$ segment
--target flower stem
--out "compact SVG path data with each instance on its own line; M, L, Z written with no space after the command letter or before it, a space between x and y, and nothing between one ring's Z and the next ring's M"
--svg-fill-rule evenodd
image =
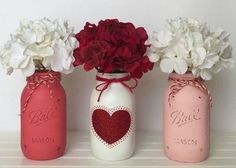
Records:
M37 70L44 71L46 70L46 67L42 64L43 58L39 57L35 57L33 60L33 61L35 65L35 67Z

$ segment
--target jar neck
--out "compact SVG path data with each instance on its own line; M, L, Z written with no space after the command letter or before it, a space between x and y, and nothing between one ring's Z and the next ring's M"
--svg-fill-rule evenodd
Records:
M97 85L101 85L100 84L108 82L111 79L120 79L124 82L128 82L130 81L129 74L130 73L99 73L98 71L97 75L96 82ZM111 82L109 85L117 84L117 82ZM121 85L115 85L118 86L123 86ZM101 79L98 79L99 78Z
M52 81L56 82L56 81L60 82L61 80L61 74L58 72L50 71L44 70L46 71L35 71L35 72L32 76L28 77L27 78L27 82L36 82L38 83L44 81Z

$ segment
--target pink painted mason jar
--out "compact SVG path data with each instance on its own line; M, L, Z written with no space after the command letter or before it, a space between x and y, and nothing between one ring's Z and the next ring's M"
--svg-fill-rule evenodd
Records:
M27 84L23 91L21 99L21 148L24 155L28 158L34 160L45 160L54 159L62 156L65 150L66 142L66 97L64 89L60 83L61 77L60 73L48 71L37 71L31 76L27 78Z
M181 162L200 162L208 158L209 154L210 134L210 119L211 97L209 92L205 85L203 80L195 77L190 73L182 75L172 73L169 77L170 84L165 93L164 100L164 149L165 153L169 159Z

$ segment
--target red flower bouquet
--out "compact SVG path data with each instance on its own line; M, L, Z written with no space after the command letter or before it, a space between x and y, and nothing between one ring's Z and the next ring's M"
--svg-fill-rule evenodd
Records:
M83 29L76 36L77 40L80 42L80 46L74 50L74 55L75 59L74 66L76 66L84 64L84 69L88 71L95 68L100 72L105 73L109 73L128 72L132 77L137 78L141 78L144 73L153 68L153 63L150 62L148 58L145 54L146 53L147 45L145 45L145 41L147 40L148 36L144 28L143 27L135 28L132 23L126 23L120 22L116 19L108 19L106 20L101 20L98 25L92 24L87 22Z

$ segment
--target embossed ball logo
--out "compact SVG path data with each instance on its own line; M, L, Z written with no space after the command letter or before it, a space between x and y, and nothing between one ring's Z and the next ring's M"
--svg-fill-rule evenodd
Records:
M30 124L35 125L33 126L38 126L50 120L51 120L56 117L56 114L54 109L50 108L51 109L44 109L31 111L29 116L29 120Z

